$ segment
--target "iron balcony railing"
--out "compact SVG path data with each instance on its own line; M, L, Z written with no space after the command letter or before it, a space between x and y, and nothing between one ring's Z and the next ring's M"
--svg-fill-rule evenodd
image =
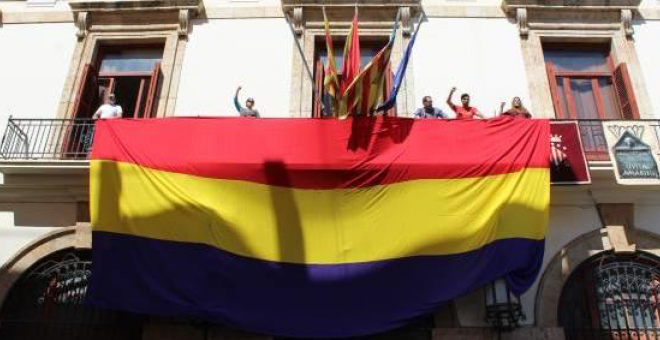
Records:
M18 119L10 117L0 147L0 157L7 160L82 160L87 159L92 143L94 127L94 120L90 119Z
M83 160L87 159L93 142L94 120L90 119L20 119L10 117L0 147L0 158L7 160ZM603 128L602 120L578 120L584 151L589 161L604 161L609 160L608 151ZM654 128L653 134L660 144L660 120L651 120L651 124Z

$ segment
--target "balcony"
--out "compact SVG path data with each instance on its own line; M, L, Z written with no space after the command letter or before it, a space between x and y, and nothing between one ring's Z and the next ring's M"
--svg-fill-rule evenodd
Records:
M94 121L90 119L21 119L9 118L5 132L0 145L0 158L4 161L61 161L86 160L91 149L94 125Z
M10 118L0 145L0 162L4 163L19 162L55 162L62 163L71 162L84 164L88 159L93 139L94 121L90 119L24 119ZM589 161L609 161L609 156L602 124L603 120L578 120L584 152ZM650 120L651 124L654 128L654 134L660 142L660 120Z

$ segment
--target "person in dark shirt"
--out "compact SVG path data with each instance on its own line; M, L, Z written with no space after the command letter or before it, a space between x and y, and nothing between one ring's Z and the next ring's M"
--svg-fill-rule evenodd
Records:
M485 118L481 112L475 107L470 106L470 98L469 94L465 93L461 95L461 106L457 106L452 103L452 99L453 95L456 90L456 87L453 87L450 91L447 101L448 106L454 111L456 115L456 119L473 119L475 116L481 118Z
M238 97L240 92L243 87L239 86L236 91L234 99L234 104L241 117L250 117L259 118L260 116L258 110L254 109L254 104L255 102L253 98L247 98L246 103L246 107L241 107Z
M524 106L520 98L518 97L514 97L511 104L511 108L505 112L503 112L505 104L504 102L501 103L500 110L500 115L510 116L516 118L526 118L528 119L532 117L528 110Z
M423 99L423 107L416 110L414 114L415 118L438 118L442 119L444 118L448 118L447 114L440 109L433 106L432 96L424 96Z

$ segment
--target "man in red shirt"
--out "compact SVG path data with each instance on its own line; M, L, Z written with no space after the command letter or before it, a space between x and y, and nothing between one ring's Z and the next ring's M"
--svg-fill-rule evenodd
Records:
M470 96L466 93L461 95L461 106L457 106L452 103L452 97L455 91L456 91L456 87L453 87L450 92L447 101L448 106L454 111L456 115L456 119L473 119L475 115L480 118L485 118L476 107L469 106L470 100Z

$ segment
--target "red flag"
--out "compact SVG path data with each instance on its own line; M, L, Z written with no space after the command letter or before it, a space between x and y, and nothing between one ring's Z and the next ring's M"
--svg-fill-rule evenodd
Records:
M360 60L361 62L358 23L358 13L356 9L352 24L346 42L344 50L342 71L341 72L342 77L341 84L341 96L343 96L344 92L360 72Z

